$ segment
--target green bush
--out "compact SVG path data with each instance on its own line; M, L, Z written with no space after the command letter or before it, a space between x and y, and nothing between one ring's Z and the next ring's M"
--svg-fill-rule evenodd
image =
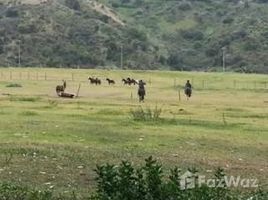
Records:
M0 186L0 199L3 200L52 200L52 192L50 191L42 191L29 189L28 187L19 186L9 183L1 183Z
M164 171L162 166L155 160L151 157L145 160L145 165L140 167L135 168L129 161L123 161L119 166L107 164L101 166L97 166L96 170L97 176L96 180L97 182L97 187L96 194L91 198L97 200L135 200L139 199L146 200L245 200L249 198L255 200L260 199L264 200L268 194L263 192L259 192L242 197L236 193L233 192L226 187L213 188L205 185L200 186L189 189L185 188L182 188L181 181L182 171L177 168L171 169L168 177L164 176ZM222 169L218 169L215 173L215 180L222 180L224 176L224 173ZM192 177L197 177L197 169L188 169Z
M12 8L12 7L8 9L7 9L6 13L6 17L10 18L14 18L19 17L19 13L17 9L16 8Z
M139 108L130 111L130 114L133 119L137 121L156 121L160 120L160 116L162 112L162 109L155 106L155 108L154 109L148 108L145 109L140 106Z
M16 87L14 88L18 87L22 87L22 85L17 83L11 83L5 86L8 87Z

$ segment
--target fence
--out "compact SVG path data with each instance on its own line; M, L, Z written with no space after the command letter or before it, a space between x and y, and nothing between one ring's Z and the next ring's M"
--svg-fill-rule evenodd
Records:
M66 73L59 77L58 75L52 75L52 73L42 72L15 72L11 71L7 72L8 71L2 72L4 71L0 72L0 80L2 81L21 80L44 80L42 81L58 80L65 79L63 80L75 81L75 73L66 74ZM78 77L77 80L78 82Z
M59 75L52 72L41 71L9 71L5 70L0 72L0 81L25 81L29 80L34 81L59 81L63 79L69 81L76 81L83 82L87 81L87 74L77 73L73 72L63 73L59 76ZM205 90L218 90L225 89L248 90L253 90L268 89L268 81L260 80L251 81L245 80L232 80L228 79L220 80L206 80L198 78L192 78L190 80L192 84L194 89ZM175 90L183 89L185 82L185 78L183 79L173 78L175 79L170 79L170 86L173 86ZM148 78L147 82L149 87L154 87L154 84L158 81Z

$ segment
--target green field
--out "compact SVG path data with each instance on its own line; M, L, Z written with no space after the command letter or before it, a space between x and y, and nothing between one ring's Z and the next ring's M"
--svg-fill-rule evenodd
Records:
M268 176L268 80L266 75L252 75L225 73L215 73L144 71L75 70L67 69L5 69L1 68L0 73L0 180L44 188L53 188L58 191L69 193L73 190L84 191L92 190L95 174L93 170L96 165L108 162L117 163L124 158L139 164L147 157L151 155L156 158L167 168L177 165L183 169L195 166L201 173L210 176L212 171L219 167L223 167L227 174L249 178L254 177L258 178L261 185L265 186ZM139 109L141 105L144 109L157 107L162 109L161 119L156 121L134 121L129 111ZM128 76L147 81L147 94L145 103L138 103L136 86L124 86L120 80ZM63 99L58 97L55 92L55 86L61 83L62 78L67 80L67 92L76 93L79 84L81 83L79 97L75 99ZM183 93L182 87L188 78L194 86L193 96L188 102ZM102 86L90 85L87 81L87 76L97 76L103 79ZM117 81L116 86L110 86L104 81L107 76ZM11 83L21 84L22 87L5 87Z

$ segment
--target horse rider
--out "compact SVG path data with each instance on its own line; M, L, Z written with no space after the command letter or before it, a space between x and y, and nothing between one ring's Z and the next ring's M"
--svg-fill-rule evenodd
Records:
M192 86L189 80L188 79L185 85L185 89L184 87L185 91L185 93L188 98L190 98L192 93Z
M185 85L185 89L188 88L192 89L192 84L191 86L190 80L187 80L186 84Z
M146 93L145 91L145 87L146 83L144 82L142 81L144 80L139 80L138 85L138 91L139 101L142 102L144 101L144 97Z

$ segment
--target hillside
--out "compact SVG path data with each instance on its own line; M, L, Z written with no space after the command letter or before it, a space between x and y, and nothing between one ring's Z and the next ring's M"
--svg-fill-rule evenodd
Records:
M22 0L9 1L1 0L0 5L0 66L26 66L71 67L92 68L107 66L117 68L121 66L121 52L124 68L137 69L157 69L214 71L221 70L223 53L224 50L226 67L228 71L268 73L268 0L246 0L242 1L234 0L179 0L175 1L165 0L101 0L97 1L83 0Z

